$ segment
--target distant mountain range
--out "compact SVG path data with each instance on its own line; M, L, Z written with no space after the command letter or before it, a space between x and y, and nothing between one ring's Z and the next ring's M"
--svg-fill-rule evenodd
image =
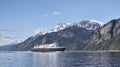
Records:
M17 45L19 43L16 43L12 44L14 43L10 44L0 46L0 51L8 51L13 47Z
M22 41L14 37L5 35L0 34L0 50L5 51L3 50L8 50L12 47L16 45Z
M57 42L59 46L64 46L66 47L65 51L72 50L92 51L103 50L120 50L120 18L117 19L114 19L105 24L99 21L95 20L85 21L87 20L82 21L78 23L61 23L56 26L49 31L47 32L40 31L39 33L35 35L30 37L26 40L16 45L12 46L13 47L9 50L32 50L30 49L37 45L46 44L50 44L54 42Z
M14 37L6 35L0 34L0 46L1 46L13 43L18 43L22 41Z
M104 23L96 20L92 20L88 21L84 20L78 23L60 23L50 30L49 32L57 32L66 28L69 27L75 26L87 29L88 30L96 30L97 28L101 28L99 27L104 25Z
M85 45L88 41L90 37L91 33L92 33L96 30L103 26L104 23L101 22L96 20L92 20L88 21L84 20L85 21L82 21L78 23L60 23L49 31L48 32L44 32L40 31L41 32L37 34L33 36L32 36L23 42L20 43L12 48L11 50L31 50L29 49L33 48L33 46L37 45L46 44L50 44L54 42L55 41L60 45L58 46L63 46L70 47L70 45L77 45L79 44L81 46L85 46L84 43Z

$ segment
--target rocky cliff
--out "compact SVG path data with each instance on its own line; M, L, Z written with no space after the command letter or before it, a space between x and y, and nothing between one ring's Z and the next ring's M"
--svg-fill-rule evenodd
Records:
M91 36L88 43L87 42L87 46L83 49L86 50L120 50L120 18L118 19L114 19L110 21L102 27L94 32Z

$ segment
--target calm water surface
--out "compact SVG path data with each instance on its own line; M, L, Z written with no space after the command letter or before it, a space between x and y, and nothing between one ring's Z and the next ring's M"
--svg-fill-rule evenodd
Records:
M45 52L47 53L39 52L29 52L31 51L25 52L20 51L22 52L12 51L8 52L0 52L0 67L120 67L120 52Z

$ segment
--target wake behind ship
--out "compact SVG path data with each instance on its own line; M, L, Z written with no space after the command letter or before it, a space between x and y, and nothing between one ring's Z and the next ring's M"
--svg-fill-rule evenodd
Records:
M39 45L33 46L35 47L30 50L32 51L36 51L45 52L58 51L64 51L65 49L65 47L62 47L58 46L56 42L55 42L51 44L47 44Z

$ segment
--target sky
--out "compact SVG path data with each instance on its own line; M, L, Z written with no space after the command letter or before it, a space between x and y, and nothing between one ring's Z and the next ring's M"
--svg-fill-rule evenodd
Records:
M53 27L59 23L69 22L70 23L80 22L82 20L98 20L106 23L112 19L116 19L120 17L120 0L0 0L0 34L9 36L17 38L24 40L33 35L34 35L35 32L41 29L45 30L49 30Z

